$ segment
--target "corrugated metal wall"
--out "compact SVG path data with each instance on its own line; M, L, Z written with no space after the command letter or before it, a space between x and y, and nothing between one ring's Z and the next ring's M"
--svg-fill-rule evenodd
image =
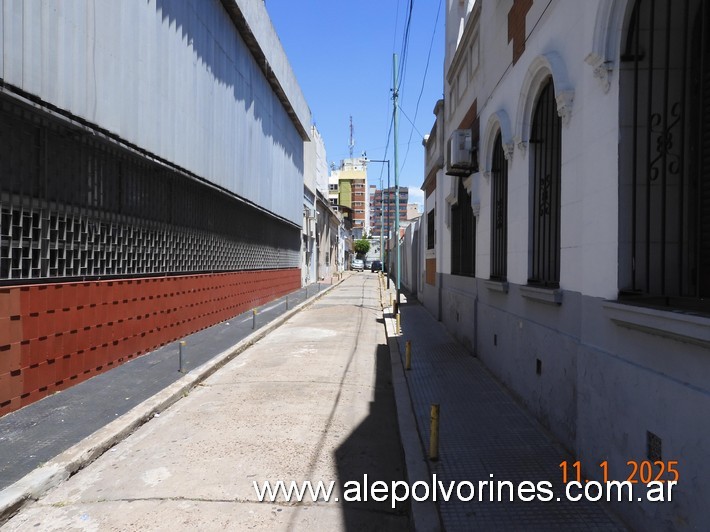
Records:
M230 19L219 0L150 0L146 2L105 0L3 0L0 15L0 71L3 81L120 136L121 138L233 192L300 226L302 216L303 140Z

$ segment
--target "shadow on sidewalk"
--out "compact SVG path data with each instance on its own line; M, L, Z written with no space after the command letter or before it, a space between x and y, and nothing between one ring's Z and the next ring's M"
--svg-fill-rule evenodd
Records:
M410 530L408 502L399 502L393 509L390 495L382 503L372 500L371 488L374 482L381 481L385 483L389 494L393 481L406 481L405 467L402 454L392 382L390 356L388 346L380 344L376 349L375 389L374 400L370 404L370 412L368 416L335 451L339 484L344 495L353 502L342 502L344 525L344 529L349 531L372 530ZM360 491L354 490L355 481ZM359 496L359 500L354 500L356 492Z

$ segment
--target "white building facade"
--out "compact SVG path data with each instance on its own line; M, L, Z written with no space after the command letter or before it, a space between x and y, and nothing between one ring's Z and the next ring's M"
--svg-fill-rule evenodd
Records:
M610 479L625 480L630 474L628 462L678 462L680 479L672 502L619 504L613 508L637 529L702 527L707 515L710 424L699 421L710 418L710 214L710 100L710 9L700 0L552 2L523 1L481 2L448 0L444 98L435 107L436 122L425 142L425 207L421 225L419 299L522 400L528 409L582 462L585 478L600 479L599 462L608 461Z

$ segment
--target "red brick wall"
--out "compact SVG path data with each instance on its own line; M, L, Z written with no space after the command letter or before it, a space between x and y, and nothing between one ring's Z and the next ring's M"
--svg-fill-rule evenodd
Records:
M515 64L525 50L526 32L526 16L533 4L533 0L514 0L514 4L511 8L508 14L508 42L513 41L513 64Z
M62 390L182 337L220 322L300 288L300 269L285 269L123 280L46 284L0 288L0 416L20 408L56 391Z
M425 184L425 188L426 198L427 198L435 191L436 187L436 170L432 170L431 180L428 176L427 178L427 182Z
M432 259L426 259L426 283L435 287L436 283L436 259L434 258Z

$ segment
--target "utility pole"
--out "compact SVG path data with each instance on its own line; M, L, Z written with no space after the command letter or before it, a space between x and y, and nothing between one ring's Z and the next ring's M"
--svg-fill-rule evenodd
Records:
M383 238L383 234L385 230L384 219L384 211L385 191L383 188L382 177L380 177L380 196L381 200L380 209L380 255L383 266L383 271L385 270L385 266L387 263L387 256L384 249L386 247ZM389 206L390 172L390 160L368 160L366 161L370 162L387 163L387 193L388 197L387 208L387 229L388 235L387 239L389 244L390 212ZM389 271L387 271L387 286L389 289Z
M396 295L397 309L399 309L401 284L400 281L400 267L401 261L400 256L399 233L399 211L400 207L399 202L399 176L398 153L398 88L397 65L397 55L393 53L393 111L394 147L394 164L395 186L395 228L394 232L396 251Z
M384 197L383 182L381 174L379 181L380 187L380 261L384 271Z

